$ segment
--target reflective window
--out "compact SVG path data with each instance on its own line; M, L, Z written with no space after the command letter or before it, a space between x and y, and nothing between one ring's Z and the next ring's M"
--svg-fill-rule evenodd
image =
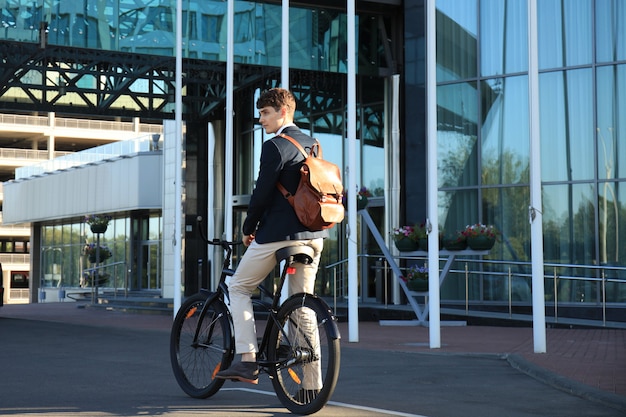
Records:
M591 0L542 0L537 2L539 69L557 68L568 66L590 64L592 60L593 32L593 9Z
M3 29L0 36L6 39L30 42L40 42L40 33L45 33L47 44L167 56L173 56L175 52L175 1L121 0L113 2L90 0L43 0L27 1L10 1L1 9ZM296 68L345 73L347 48L346 27L346 13L336 9L306 8L290 6L290 67ZM281 5L236 0L234 22L234 62L280 67L281 62ZM227 50L227 2L220 0L207 1L189 0L183 2L183 55L191 58L226 62ZM391 26L385 17L377 15L359 15L356 20L359 73L378 74L378 68L391 66L386 59L387 31L381 28ZM40 31L40 22L47 26Z
M591 69L580 69L578 70L562 71L540 74L539 85L541 120L540 119L541 131L542 177L543 181L558 181L589 180L594 178L595 165L594 148L593 140L594 136L593 113L593 78Z
M477 151L476 153L478 122L478 97L475 81L466 83L441 86L437 86L437 131L438 153L438 173L439 187L452 187L474 185L478 184L477 169Z
M481 83L482 109L483 114L482 121L481 138L482 142L481 157L482 180L483 184L506 184L529 183L529 145L527 76L514 77L493 79L487 80Z
M528 64L527 41L527 5L525 0L481 0L480 5L480 27L481 63L481 75L486 76L526 71Z
M626 59L626 19L626 3L622 0L596 0L596 58L598 62L608 62Z
M622 114L626 108L626 65L597 67L597 114L598 172L598 179L604 179L623 178L626 172L626 132L626 120Z
M600 254L600 263L604 265L624 265L626 258L626 244L622 238L626 233L626 215L625 211L626 203L626 194L624 190L626 183L621 182L600 182L598 189L599 233L598 237Z
M440 82L475 77L477 69L477 35L478 31L477 20L477 0L438 0L436 4L437 8L437 81Z
M591 184L563 184L561 185L545 185L542 192L543 206L544 257L546 263L556 262L574 264L586 264L590 265L597 264L595 252L596 237L594 220L595 216L595 187Z

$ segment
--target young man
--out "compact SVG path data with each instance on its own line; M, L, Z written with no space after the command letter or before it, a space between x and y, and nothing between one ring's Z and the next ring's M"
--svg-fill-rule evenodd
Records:
M243 226L243 243L248 247L229 283L230 306L235 332L236 353L241 354L241 361L218 373L215 377L258 384L258 366L256 362L257 340L251 297L252 293L276 266L275 252L283 247L307 245L313 248L315 255L312 263L308 265L297 264L297 272L289 278L289 293L305 292L313 293L321 253L323 249L323 238L327 237L327 231L311 232L300 223L293 208L276 187L278 181L291 193L295 193L300 177L300 170L304 157L292 143L278 135L283 133L295 139L308 151L315 142L313 138L302 132L293 122L296 105L294 96L286 89L274 88L262 93L256 104L260 113L259 122L268 134L277 135L262 144L259 174ZM312 389L320 387L306 387Z

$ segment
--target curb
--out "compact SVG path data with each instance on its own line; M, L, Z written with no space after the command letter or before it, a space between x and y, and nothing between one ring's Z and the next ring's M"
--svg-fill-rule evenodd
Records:
M533 378L553 387L573 395L602 404L620 411L626 412L626 397L601 390L554 373L543 368L528 361L521 356L516 354L506 354L504 357L511 367Z

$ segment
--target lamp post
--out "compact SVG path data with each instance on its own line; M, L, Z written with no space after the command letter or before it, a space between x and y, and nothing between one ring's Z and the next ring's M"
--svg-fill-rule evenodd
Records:
M92 292L91 303L95 304L96 300L98 281L96 278L96 274L98 270L100 263L100 235L106 231L108 226L100 224L101 225L92 224L94 225L90 225L91 230L96 236L96 259L95 266L92 270L91 278L92 280Z

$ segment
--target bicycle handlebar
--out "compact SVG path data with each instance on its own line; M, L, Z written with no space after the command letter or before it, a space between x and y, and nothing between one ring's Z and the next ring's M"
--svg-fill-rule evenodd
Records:
M206 237L200 225L203 220L202 216L198 216L196 220L197 220L199 233L202 239L206 244L211 245L218 245L227 250L232 249L234 246L243 244L243 241L229 241L217 238L210 240Z

